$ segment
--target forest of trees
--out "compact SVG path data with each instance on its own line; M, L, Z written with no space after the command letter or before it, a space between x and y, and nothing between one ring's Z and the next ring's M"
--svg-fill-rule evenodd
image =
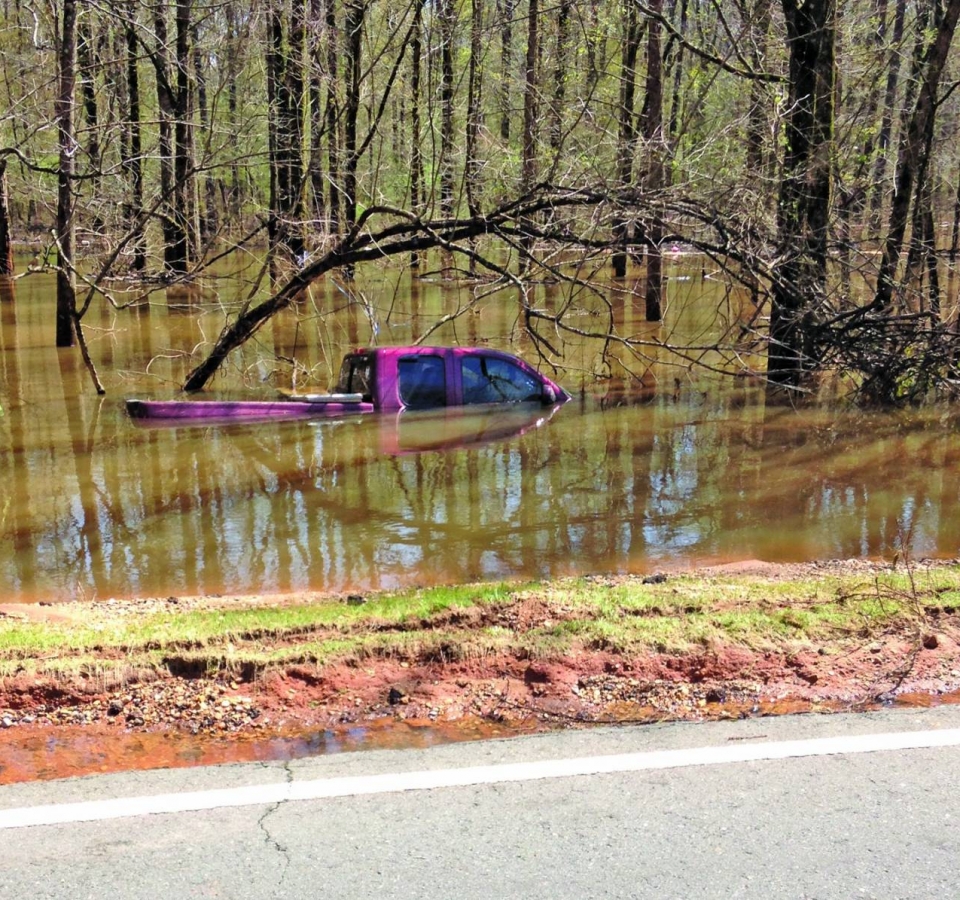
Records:
M196 278L211 261L244 247L270 251L276 289L233 320L184 386L202 388L227 354L328 271L348 279L358 266L385 257L416 268L430 251L439 251L448 277L491 277L519 287L538 280L574 281L599 267L614 280L639 271L638 294L652 323L662 316L664 250L675 245L700 254L753 297L757 313L727 335L731 352L765 342L768 379L780 388L801 389L826 371L850 375L865 402L904 402L952 392L960 382L955 267L960 241L960 102L955 95L960 73L953 48L959 0L232 0L2 1L0 141L0 273L14 274L11 242L33 240L48 246L58 274L57 345L83 344L81 316L111 280L165 284ZM526 307L530 329L544 316L563 328L561 314ZM77 242L88 248L77 266Z

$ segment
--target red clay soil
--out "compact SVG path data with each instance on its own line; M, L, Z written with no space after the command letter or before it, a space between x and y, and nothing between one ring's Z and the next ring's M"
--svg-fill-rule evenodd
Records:
M589 724L732 718L797 711L859 709L894 703L925 705L956 701L960 695L960 618L947 616L924 635L887 635L879 639L799 653L754 652L740 647L683 654L621 655L597 650L544 662L494 656L475 661L407 663L385 658L319 668L298 666L245 680L193 678L135 672L125 683L109 685L94 679L42 684L21 676L0 681L0 783L106 769L276 757L277 741L304 741L306 733L336 735L341 742L358 729L386 734L385 725L433 729L463 736ZM50 762L49 745L63 738L63 747L85 745L85 763ZM119 759L134 745L139 747L139 761ZM535 610L517 610L516 615L536 614Z
M546 721L580 723L609 721L717 718L747 715L781 705L851 707L890 702L905 695L937 697L960 689L960 648L950 628L917 642L894 636L823 655L813 651L784 655L737 648L681 655L657 654L630 657L598 651L542 662L500 656L465 662L412 664L380 659L316 668L301 666L268 673L251 681L195 679L143 673L141 681L112 687L93 682L41 683L23 677L6 679L0 686L0 740L23 727L34 730L79 725L144 731L173 729L196 734L278 729L292 726L331 727L383 718L446 721L477 717L498 722Z

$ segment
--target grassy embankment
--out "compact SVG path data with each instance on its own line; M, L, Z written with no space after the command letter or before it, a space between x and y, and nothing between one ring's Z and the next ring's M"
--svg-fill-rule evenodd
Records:
M502 653L529 659L557 658L597 649L630 655L658 652L678 653L732 645L758 650L793 650L812 646L838 649L890 633L923 638L960 610L960 567L949 565L926 569L782 577L675 575L662 584L643 584L640 579L566 579L546 583L470 585L369 596L360 606L336 598L321 602L149 611L113 615L108 605L95 606L69 621L29 622L0 618L0 677L22 675L41 677L116 676L134 668L213 674L222 670L251 676L275 666L357 661L385 657L413 662L478 659Z

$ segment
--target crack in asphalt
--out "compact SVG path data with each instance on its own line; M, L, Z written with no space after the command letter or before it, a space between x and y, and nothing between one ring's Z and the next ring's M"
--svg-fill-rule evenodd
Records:
M270 847L282 856L284 861L277 887L282 887L288 870L292 862L292 858L287 847L272 836L267 825L267 819L279 809L287 801L281 800L270 805L258 820L258 826L263 833L265 844ZM293 774L288 760L282 767L286 777L287 784L291 784L293 780Z

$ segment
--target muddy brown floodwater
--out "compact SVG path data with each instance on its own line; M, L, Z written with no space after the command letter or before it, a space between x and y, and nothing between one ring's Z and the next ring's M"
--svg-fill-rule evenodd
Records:
M861 413L839 405L809 405L801 409L769 405L762 387L745 379L697 380L665 359L599 360L600 343L565 335L557 368L545 369L576 396L551 416L519 412L491 417L457 413L427 419L409 414L219 426L143 427L125 415L124 397L171 397L210 335L219 333L236 278L215 282L220 305L158 294L150 306L120 312L95 306L88 315L92 353L108 392L95 395L76 351L56 351L49 331L56 314L53 275L24 278L0 303L0 455L5 487L0 499L0 584L5 602L307 591L349 592L466 581L543 577L584 572L644 572L667 566L760 559L772 562L891 556L903 548L916 557L953 557L960 549L960 410ZM444 311L472 298L471 289L408 281L389 285L358 282L371 304L343 306L339 289L320 283L312 306L292 309L266 327L260 340L236 354L207 394L226 397L272 396L295 377L287 360L298 359L297 385L326 388L345 349L367 343L412 342ZM708 313L729 309L730 300L696 269L686 281L670 280L667 320L659 331L629 304L617 312L617 330L700 345L709 327ZM431 335L433 343L489 343L537 360L535 348L518 328L513 302L498 294L476 314ZM321 321L304 316L313 309L332 310Z

